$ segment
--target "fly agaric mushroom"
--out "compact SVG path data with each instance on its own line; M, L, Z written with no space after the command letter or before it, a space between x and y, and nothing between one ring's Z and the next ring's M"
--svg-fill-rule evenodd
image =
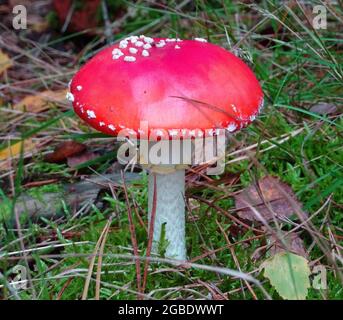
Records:
M153 38L142 36L131 36L103 50L96 55L78 71L72 80L67 98L73 102L75 112L84 120L94 128L109 135L119 135L124 129L130 135L135 135L142 141L169 141L177 138L183 141L196 138L201 139L217 135L219 129L231 133L244 127L254 120L263 105L263 95L260 85L250 68L232 53L203 39L186 40L163 38ZM185 179L185 165L167 164L148 165L149 175L149 214L150 220L153 205L154 185L156 185L156 202L153 238L155 251L160 240L163 224L167 245L165 256L182 260L186 260L185 231L185 205L184 201ZM148 124L146 130L141 129L142 120Z

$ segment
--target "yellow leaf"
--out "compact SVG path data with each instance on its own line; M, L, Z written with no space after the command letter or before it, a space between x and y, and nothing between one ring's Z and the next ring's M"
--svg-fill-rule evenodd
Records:
M11 158L15 158L19 155L21 151L22 141L13 144L4 149L0 150L0 171L7 171L11 169ZM24 141L24 152L28 152L34 150L35 146L35 145L32 140L33 139L27 139L25 140Z
M0 75L9 68L13 65L13 63L9 56L0 50Z
M16 143L15 143L0 151L0 161L7 160L7 159L15 157L20 154L23 141L20 141ZM24 152L32 151L35 147L34 143L33 143L32 139L26 139L28 140L24 140Z
M64 90L53 91L49 90L43 91L37 94L24 97L21 101L14 105L14 110L26 111L36 113L41 112L45 110L49 107L49 103L58 103L65 102L65 98L67 91L66 89Z

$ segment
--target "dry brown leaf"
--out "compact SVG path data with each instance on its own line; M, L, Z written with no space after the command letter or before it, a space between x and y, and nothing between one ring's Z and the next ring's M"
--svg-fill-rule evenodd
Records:
M55 163L61 162L65 160L69 157L71 157L81 153L85 151L86 149L86 145L79 143L75 141L65 141L57 146L53 152L49 154L45 157L45 161Z
M321 102L317 104L316 104L311 107L309 111L310 111L317 114L326 115L332 114L336 112L337 111L337 107L333 104L331 103Z
M273 220L273 217L280 218L289 217L296 212L293 206L294 205L301 209L301 206L290 186L271 176L267 176L258 181L259 189L255 185L251 185L243 190L242 192L234 196L235 200L235 206L239 216L244 219L252 221L259 221L261 220L249 206L253 206L257 212L262 216L264 220L269 221ZM283 190L292 200L292 204L283 193ZM262 198L260 195L262 192Z
M0 50L0 75L13 65L13 63L11 59L7 54Z
M285 252L285 251L294 253L303 256L304 258L308 258L308 255L304 246L303 240L300 238L298 234L294 232L292 233L288 233L284 231L281 231L282 241L275 235L269 235L268 237L268 241L272 244L269 251L270 255L273 256L278 253L281 252ZM285 244L282 243L284 242Z
M74 168L78 166L79 165L91 160L95 159L98 155L92 152L84 152L82 153L77 155L71 156L67 158L67 163L69 167Z
M49 107L49 103L58 103L65 102L65 97L67 92L66 88L62 90L55 91L47 90L39 93L35 95L30 95L25 97L13 107L15 110L26 111L34 113L38 113L44 111Z

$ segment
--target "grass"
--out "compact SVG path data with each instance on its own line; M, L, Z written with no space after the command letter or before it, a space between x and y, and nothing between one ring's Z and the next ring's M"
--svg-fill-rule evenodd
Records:
M253 253L266 243L265 235L258 237L253 231L242 228L215 209L199 199L210 201L225 211L235 214L233 195L263 176L272 175L291 186L311 220L313 228L300 227L301 237L309 253L310 267L323 264L327 271L327 290L309 289L308 299L343 299L342 280L342 239L343 223L342 126L341 108L343 95L342 48L343 41L341 34L343 10L339 5L327 5L328 26L326 30L314 30L305 15L313 8L296 2L261 1L257 4L234 1L198 1L170 1L154 6L148 1L138 1L135 5L123 1L121 7L124 13L129 7L133 15L122 21L115 33L116 41L129 34L148 34L154 36L177 36L181 38L203 37L237 53L248 62L261 82L266 99L265 107L261 115L251 126L236 134L227 147L226 174L239 177L233 183L202 187L189 183L186 196L193 199L187 222L187 253L191 261L211 269L206 271L198 267L178 267L165 261L151 263L145 292L146 298L161 299L206 299L210 298L247 299L265 299L266 295L257 285L223 273L220 268L239 270L259 280L268 294L274 299L281 299L259 269L260 263L268 257L268 253L256 261ZM9 168L0 172L0 271L9 282L15 275L12 268L18 264L28 267L31 278L27 287L11 291L7 289L8 282L3 281L0 294L3 299L81 299L89 268L89 259L110 217L113 217L105 239L103 259L101 265L100 299L135 299L137 295L136 269L135 261L126 257L133 254L125 196L121 186L100 192L98 199L103 205L90 204L76 219L71 219L76 210L62 203L63 216L55 221L42 217L36 222L24 218L21 226L22 242L13 223L15 202L20 195L28 191L22 186L29 182L57 178L57 184L29 189L29 194L44 199L46 193L58 190L62 184L79 181L81 175L109 173L113 168L115 150L113 140L93 132L71 113L69 104L61 101L43 113L13 112L14 98L48 89L56 90L65 88L71 76L79 68L75 63L75 54L80 52L78 63L82 63L106 44L101 27L98 33L86 37L84 32L64 35L55 30L47 43L40 38L28 42L29 30L17 38L21 46L8 45L1 41L0 47L10 53L14 64L13 71L2 76L0 119L2 150L15 140L33 138L37 144L42 143L34 155L24 151L12 160ZM51 164L44 162L44 153L60 142L69 139L81 141L100 153L99 157L76 170L64 164ZM147 223L147 179L143 172L139 183L127 186L140 257L146 256L147 232L138 219L137 211ZM311 111L311 107L322 102L337 106L336 114L319 114ZM95 299L97 259L88 292L88 299ZM292 223L281 222L282 230L292 230ZM245 149L256 142L258 146L249 153ZM29 73L29 81L22 80L21 73ZM324 238L324 248L318 245L318 239ZM290 135L288 140L282 141L281 135ZM42 62L53 62L49 69ZM230 251L227 247L228 241L232 244ZM48 136L51 140L43 144Z

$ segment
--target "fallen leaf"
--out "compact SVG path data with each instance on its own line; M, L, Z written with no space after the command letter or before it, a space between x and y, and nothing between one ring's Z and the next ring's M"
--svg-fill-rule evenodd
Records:
M75 141L65 141L57 146L53 152L49 154L45 157L45 161L53 163L58 163L63 161L70 157L77 155L86 150L86 145L79 143Z
M303 257L307 259L308 255L304 246L303 240L298 236L300 235L294 232L290 233L284 232L286 231L281 231L281 234L282 240L276 235L269 235L268 237L268 241L272 244L269 251L270 255L273 256L278 253L285 252L285 251L294 253ZM284 241L285 245L283 243Z
M71 11L72 14L72 15L68 24L68 29L71 31L93 31L88 29L94 28L98 25L98 20L95 14L94 14L98 9L100 5L100 0L83 1L82 6L78 6L74 10L70 11L73 3L73 0L54 0L53 2L55 10L60 21L63 26Z
M78 166L79 165L91 160L95 159L98 155L92 152L85 152L80 154L68 157L67 159L67 163L69 167L74 168Z
M15 157L20 154L23 142L24 141L20 141L18 142L13 144L5 148L0 151L0 161L7 160L7 159ZM33 139L25 139L24 142L23 149L24 147L24 152L30 151L30 150L34 149L35 145L32 140Z
M244 219L252 221L259 221L261 220L249 206L254 207L257 212L262 216L264 220L269 221L273 220L273 217L281 218L288 217L295 213L293 205L297 206L300 210L301 206L290 186L280 181L276 178L271 176L266 176L258 181L259 189L255 185L251 185L243 190L242 192L234 196L235 200L235 206L239 216ZM292 199L293 203L292 204L281 191L282 190ZM262 198L260 195L260 190L262 194Z
M11 11L8 5L6 4L0 4L0 14L9 14Z
M0 50L0 75L13 65L13 63L9 56L7 54Z
M49 108L49 103L61 103L65 102L65 98L67 91L66 89L62 90L54 91L49 90L43 91L37 94L24 97L21 101L14 105L15 110L25 111L35 113L41 112Z
M88 204L94 204L101 206L96 200L100 191L109 188L109 183L121 186L122 184L122 178L121 174L108 174L104 175L92 175L79 182L65 185L54 192L48 192L40 193L39 196L24 193L19 196L15 204L15 208L20 216L24 216L32 220L38 219L41 217L49 218L50 219L59 217L64 214L64 203L76 211ZM6 205L4 201L0 207L0 224L3 218L4 219L10 222L14 223L13 216L11 213L12 202L10 200ZM125 172L125 183L133 183L141 179L141 175L139 173L131 172Z
M15 158L16 157L20 154L23 142L19 141L5 148L0 151L0 171L4 171L9 170L9 169L11 165L11 158ZM28 152L33 150L35 148L35 144L33 143L32 139L25 139L24 142L23 148L24 152Z
M263 262L260 269L264 269L264 276L268 278L280 296L285 299L294 300L302 300L306 299L307 293L310 286L310 281L309 277L311 272L307 260L303 257L292 253L284 252L279 252L271 258Z
M311 107L309 111L310 111L317 114L323 115L327 115L335 113L337 111L337 107L333 104L329 103L321 102L317 104L316 104Z

